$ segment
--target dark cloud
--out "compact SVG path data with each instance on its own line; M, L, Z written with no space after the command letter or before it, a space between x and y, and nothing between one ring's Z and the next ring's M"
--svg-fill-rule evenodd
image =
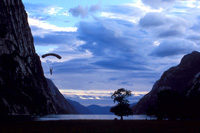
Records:
M135 50L137 46L138 39L136 39L140 36L141 32L136 32L130 29L133 27L129 27L127 24L125 25L122 24L121 21L110 21L98 20L95 22L82 22L79 24L78 33L78 38L86 42L87 43L83 45L82 44L81 49L86 49L90 51L95 55L97 56L112 57L119 57L126 56L125 59L128 55L131 58L130 56L133 55Z
M114 77L110 78L109 77L109 81L115 81L119 79L120 78Z
M72 45L73 43L76 39L76 33L74 32L52 32L48 34L45 34L45 35L41 37L42 36L34 36L34 39L35 45L50 45L54 44L56 45L63 44L67 44ZM36 29L32 26L31 28L33 31L38 29L36 27Z
M146 44L142 42L146 40L141 40L141 38L144 34L143 32L136 30L134 30L134 26L129 22L121 21L116 19L112 20L98 20L97 18L96 22L82 22L79 24L78 33L78 39L82 40L86 43L85 44L80 46L80 50L89 50L94 56L99 58L93 64L101 67L109 69L124 70L142 70L146 69L142 57L143 59L143 55L144 54L139 51L139 49Z
M174 39L179 38L185 38L187 32L189 32L188 29L190 26L190 24L186 21L188 20L179 17L173 16L166 16L165 14L161 13L147 13L144 17L140 19L139 24L142 28L142 30L146 31L147 33L148 38L152 38L151 37L155 39L174 38Z
M142 0L143 3L153 8L157 9L161 8L165 8L169 6L175 2L175 0Z
M52 63L52 66L55 66L57 69L58 70L54 72L58 73L64 73L62 72L69 73L79 73L86 74L96 72L99 68L100 70L100 68L90 63L90 59L73 59L75 60L65 61L67 62L58 63L56 62Z
M179 30L175 29L169 29L171 30L167 30L162 32L157 36L161 38L172 37L179 37L183 35Z
M164 14L158 13L147 13L144 17L140 19L139 24L141 26L145 28L154 27L162 26L163 25L167 23L167 19Z
M130 60L126 59L126 60L118 58L118 59L109 60L109 61L104 60L96 62L94 64L108 69L119 70L148 70L143 63L139 62L134 62Z
M89 10L91 13L99 11L101 8L99 4L95 4L97 5L92 5Z
M77 41L76 36L76 32L68 32L60 31L62 32L48 30L34 26L31 26L31 30L33 34L34 38L34 44L37 45L61 45L65 44L68 45L72 45Z
M189 35L188 38L189 39L193 41L200 41L200 34L196 34L196 36L194 33L193 35Z
M165 40L157 47L156 47L150 55L155 56L163 57L168 56L178 55L182 54L186 54L196 49L200 49L199 48L194 42L186 40L180 39L182 40L175 39L173 40Z
M76 6L78 7L72 8L68 11L75 17L79 17L79 16L83 17L83 18L88 16L88 7L83 8L85 7L82 6L80 5Z
M200 32L199 28L200 30L200 24L196 24L194 25L189 29L191 29L196 32Z
M96 12L100 10L100 5L96 4L97 5L92 5L90 8L81 6L81 5L76 6L78 7L70 8L69 12L75 17L79 17L79 16L83 18L90 16L89 15L89 14Z
M139 8L127 5L113 5L109 6L103 10L106 12L109 12L118 14L127 15L136 16L134 17L138 16L138 17L142 15L142 12L140 8L139 10Z
M122 85L133 86L132 82L126 81L124 81L119 84Z

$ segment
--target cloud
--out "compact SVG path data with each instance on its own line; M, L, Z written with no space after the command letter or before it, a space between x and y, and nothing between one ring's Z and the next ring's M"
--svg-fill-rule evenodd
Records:
M197 50L199 49L199 45L198 47L194 42L182 39L175 39L173 40L164 40L163 43L162 41L158 47L156 47L150 55L155 56L163 57L168 56L178 55L183 54L181 55L191 52L196 49Z
M191 21L187 21L187 19L176 16L170 15L172 16L168 16L163 13L148 13L143 17L141 18L139 22L139 26L146 32L147 32L149 38L152 37L155 41L153 42L160 41L161 41L166 38L175 39L179 38L184 39L187 35L191 33L190 27L191 27L193 22Z
M164 31L159 34L158 37L162 38L171 37L180 37L184 34L179 31L180 30L174 29L170 29L165 31Z
M49 7L43 11L45 12L43 13L46 13L52 16L53 15L54 16L58 15L69 16L69 13L66 11L62 11L65 10L61 7Z
M88 15L94 13L100 10L100 5L96 4L97 5L92 5L90 8L81 6L81 5L76 6L78 7L70 8L69 13L70 13L75 17L79 17L79 16L83 18L90 16Z
M50 25L47 21L39 20L41 19L30 18L29 16L28 21L30 26L36 29L36 28L40 28L40 30L47 30L45 31L49 30L49 34L51 32L57 31L70 32L74 32L78 29L75 27L59 27L55 25L51 24ZM34 35L34 30L33 33ZM38 34L39 36L39 33Z
M77 36L79 40L83 40L85 43L78 48L81 50L86 50L90 51L93 55L93 56L98 57L94 60L96 60L93 64L105 69L124 70L147 70L144 59L147 54L144 47L149 44L145 42L151 40L151 38L145 38L145 33L136 28L133 24L133 23L116 19L96 19L96 21L94 22L81 22L78 27L77 33L78 35ZM140 39L143 38L145 39Z
M116 59L112 59L105 61L107 60L98 61L93 64L100 66L104 68L115 70L147 70L149 69L145 67L144 63L138 62L135 61L135 62L128 59L126 60L118 58Z
M69 45L73 45L76 40L76 33L74 32L51 32L53 31L49 32L42 36L38 36L34 34L34 41L36 45L53 45L51 44L58 45L64 44ZM38 28L36 27L32 27L32 30L34 31ZM45 30L39 29L40 31L44 31Z
M187 37L188 39L196 42L196 41L200 41L200 34L192 34Z
M105 12L109 12L118 14L129 15L130 18L132 16L130 15L141 16L143 14L141 9L139 9L139 8L128 5L112 5L108 6L106 9L102 10Z
M95 4L97 5L92 5L89 10L89 12L93 13L99 11L101 8L99 4Z
M142 0L143 3L151 7L156 9L161 8L166 8L173 4L175 1L176 0Z
M86 42L86 44L81 46L82 49L87 49L97 56L116 57L121 57L126 55L128 56L132 54L134 54L135 49L137 46L137 37L139 37L142 33L133 30L133 24L129 22L123 23L121 22L123 21L113 20L102 20L96 19L96 21L94 22L82 22L79 24L78 33L78 38Z
M133 84L128 81L124 81L118 84L123 85L133 86Z
M200 27L199 21L198 23L193 25L191 28L191 30L195 31L195 32L200 32L200 31L199 31Z
M24 3L27 11L28 11L29 17L34 17L42 19L41 18L44 20L51 18L53 16L58 16L56 15L60 16L62 15L65 16L69 16L69 14L64 8L55 6L51 6L43 4L36 4L28 3Z
M140 19L139 24L141 26L145 28L148 28L161 26L167 23L167 19L164 14L160 13L147 13L144 17Z
M106 91L92 90L87 91L81 90L75 90L77 91L69 90L61 90L62 94L66 97L65 98L80 102L82 104L86 106L90 105L95 104L102 106L113 106L114 104L113 99L111 99L111 95L113 94L114 90L110 91ZM130 104L135 102L139 101L139 99L143 97L147 92L148 91L133 91L132 94L132 96L128 98Z
M85 7L82 6L80 5L76 6L78 7L72 8L68 11L75 17L77 17L81 16L83 18L88 16L88 7L83 8Z
M144 14L140 8L134 6L128 5L111 5L103 9L101 13L101 17L103 17L112 19L116 19L120 20L127 21L135 23L137 23L137 22L140 18Z

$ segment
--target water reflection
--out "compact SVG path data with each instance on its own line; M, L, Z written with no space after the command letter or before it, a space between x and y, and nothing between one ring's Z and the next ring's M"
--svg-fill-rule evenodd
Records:
M114 120L116 117L119 121L120 119L121 118L114 115L48 115L46 116L41 117L34 119L37 121L45 121L60 120ZM151 118L145 115L132 115L134 116L123 117L125 121L126 120L148 120L152 119L150 120L156 119L154 118L151 117Z

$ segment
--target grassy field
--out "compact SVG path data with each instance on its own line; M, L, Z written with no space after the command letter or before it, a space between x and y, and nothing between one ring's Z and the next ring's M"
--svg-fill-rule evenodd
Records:
M153 120L155 121L143 120L126 120L122 121L118 120L119 121L109 120L67 120L65 121L35 121L7 122L1 122L0 125L0 133L8 132L25 133L32 133L43 132L41 133L49 132L47 133L54 132L64 132L68 133L75 132L83 132L87 133L102 132L153 132L165 133L165 132L169 133L174 132L179 133L177 132L199 133L200 131L200 121L159 121Z

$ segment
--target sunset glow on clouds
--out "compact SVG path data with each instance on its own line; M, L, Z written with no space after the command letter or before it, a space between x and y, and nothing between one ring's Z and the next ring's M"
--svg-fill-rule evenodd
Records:
M111 100L111 96L114 92L114 89L113 91L99 90L74 90L66 89L62 90L61 88L61 93L67 98L75 100L82 103L83 105L87 106L93 103L88 103L88 101L90 101L94 102L95 105L95 101L101 102L102 100L102 104L99 103L99 105L104 106L109 106L113 104L114 104L112 98ZM129 99L130 103L132 103L137 102L139 98L140 98L149 92L147 91L134 91L133 90L132 95ZM106 103L103 103L104 102Z
M59 60L52 58L41 59L46 78L52 79L61 92L72 99L77 100L81 103L87 105L94 103L101 105L106 105L106 100L110 99L111 92L120 88L130 89L133 92L132 101L138 101L140 97L150 91L153 85L160 77L165 70L179 63L181 58L186 54L195 50L200 51L200 2L197 0L168 0L117 0L113 1L101 0L88 0L84 1L80 0L67 1L45 0L37 0L31 1L27 0L23 0L24 4L29 16L29 22L34 38L36 50L40 56L48 52L53 52L61 55L63 58ZM49 75L49 67L54 67L53 75ZM103 96L105 101L103 103Z

